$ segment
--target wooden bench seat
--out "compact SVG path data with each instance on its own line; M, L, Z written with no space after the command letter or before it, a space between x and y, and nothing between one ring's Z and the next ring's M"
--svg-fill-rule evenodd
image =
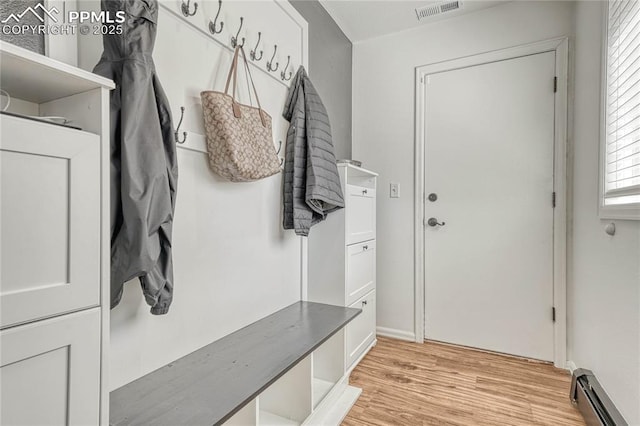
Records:
M142 377L110 393L110 424L114 426L129 425L207 425L222 424L255 398L359 314L361 310L309 302L297 302Z

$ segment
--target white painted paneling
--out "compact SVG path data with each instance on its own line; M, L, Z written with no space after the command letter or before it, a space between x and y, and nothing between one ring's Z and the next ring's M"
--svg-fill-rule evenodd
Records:
M615 237L607 235L603 228L612 221L598 220L598 164L599 146L601 53L603 4L599 2L577 2L575 21L575 99L574 122L573 230L570 259L568 296L569 322L569 358L577 367L591 369L630 425L640 425L640 223L636 221L615 221L616 229Z
M169 99L176 125L182 105L187 109L181 129L189 132L187 143L178 149L179 177L173 240L175 285L174 300L169 313L161 317L151 316L136 279L126 284L123 300L111 313L111 389L118 387L300 299L302 270L300 238L282 228L281 206L282 173L254 183L228 183L209 171L204 142L200 92L204 90L223 90L232 53L202 31L209 15L214 18L218 1L201 2L197 14L189 19L168 10L164 5L178 9L180 1L168 0L160 8L154 58L159 78ZM263 59L251 68L262 106L273 118L274 143L277 149L279 139L285 141L288 124L281 116L288 87L280 81L280 72L289 54L294 67L306 62L306 23L287 2L224 2L221 15L224 22L224 32L214 37L227 45L239 26L239 16L245 17L241 37L246 36L246 54L255 46L258 31L262 32ZM82 38L80 48L80 65L92 69L102 51L99 39ZM273 53L273 42L279 45L276 61L281 63L278 71L270 75L263 69ZM239 69L240 102L249 103L244 69ZM81 2L86 9L93 2Z

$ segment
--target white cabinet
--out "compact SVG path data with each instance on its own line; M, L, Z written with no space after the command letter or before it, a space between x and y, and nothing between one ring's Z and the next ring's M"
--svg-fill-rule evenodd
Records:
M0 119L0 194L1 264L0 323L3 327L97 305L100 300L100 176L98 172L100 165L100 138L95 134L25 119L2 115Z
M346 330L347 365L351 365L361 357L375 339L376 315L376 293L375 290L368 293L349 307L362 309L362 313L351 322Z
M108 423L108 390L106 376L109 328L109 132L109 92L113 87L112 81L0 41L0 87L12 96L9 111L0 117L0 425L99 425ZM61 116L71 120L80 130L35 119L44 116Z
M370 240L363 242L347 246L346 253L346 299L345 304L350 305L361 297L375 288L376 272L376 240Z
M347 371L352 369L357 361L375 344L376 314L375 302L376 274L376 188L377 174L353 165L339 164L338 168L345 200L345 208L330 214L326 220L313 227L308 238L308 300L315 302L360 308L364 311L345 328L345 363Z
M1 385L0 400L0 425L99 425L100 377L100 336L98 332L100 323L100 308L95 308L0 331L0 381Z
M346 185L345 198L345 202L348 207L346 211L346 236L347 244L351 244L374 239L376 235L376 210L375 206L376 200L376 189L367 186Z

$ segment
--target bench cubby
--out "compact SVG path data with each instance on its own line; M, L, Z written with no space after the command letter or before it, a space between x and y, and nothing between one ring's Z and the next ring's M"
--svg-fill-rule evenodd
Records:
M360 394L360 390L349 385L344 363L345 326L360 314L362 310L310 302L297 302L111 392L110 399L110 424L114 426L131 425L143 425L170 426L182 424L197 425L217 425L221 424L251 426L318 424L326 425L339 424Z

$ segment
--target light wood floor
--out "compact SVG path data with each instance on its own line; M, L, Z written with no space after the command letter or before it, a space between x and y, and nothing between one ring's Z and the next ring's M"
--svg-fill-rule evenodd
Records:
M570 375L567 371L556 369L550 364L444 344L428 342L424 345L379 337L378 343L354 370L351 376L351 384L363 389L362 395L343 422L344 426L381 425L518 425L546 425L561 426L584 425L580 414L569 402Z

